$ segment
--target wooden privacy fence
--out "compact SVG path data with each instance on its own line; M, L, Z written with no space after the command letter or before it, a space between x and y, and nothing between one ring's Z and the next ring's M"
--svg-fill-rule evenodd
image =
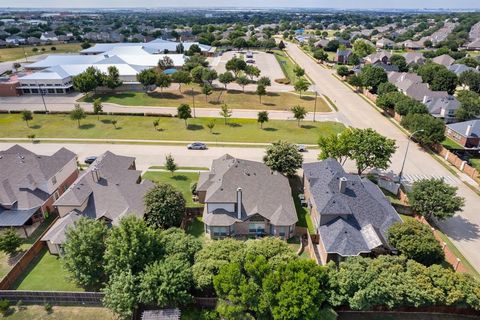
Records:
M28 291L6 290L0 290L0 299L6 299L12 303L16 303L20 300L25 303L41 303L62 304L84 305L101 306L104 294L99 292L72 292L50 291Z
M474 168L467 164L467 162L459 158L458 156L451 152L443 146L439 144L436 144L431 148L444 159L451 164L468 176L473 179L478 183L480 183L480 173Z

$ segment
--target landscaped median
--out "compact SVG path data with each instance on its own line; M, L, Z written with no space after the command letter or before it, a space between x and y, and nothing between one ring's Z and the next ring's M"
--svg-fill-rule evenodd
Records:
M261 103L258 95L254 92L250 91L243 92L239 90L230 90L226 91L221 88L215 88L212 94L206 98L201 92L201 88L197 85L193 85L180 91L175 89L169 89L163 92L156 91L151 93L137 92L111 93L92 95L79 99L79 102L87 102L92 103L95 99L100 98L103 103L110 103L127 106L177 107L184 102L192 107L201 108L217 108L224 103L231 109L277 110L289 111L291 107L298 105L305 107L307 111L313 111L315 106L315 97L310 95L300 95L294 92L269 92L267 87L267 94L262 96ZM323 98L319 95L317 98L316 112L330 112L331 109Z
M182 119L174 118L160 118L158 127L154 128L153 121L158 118L142 116L107 116L103 115L98 118L91 115L82 120L79 128L76 121L71 120L68 114L35 114L27 127L20 114L0 114L0 138L26 138L34 133L36 139L49 138L58 138L59 140L68 138L79 139L116 139L182 141L203 141L227 142L268 143L281 139L295 143L312 144L317 144L319 136L327 136L340 133L346 128L343 124L335 122L301 122L301 126L298 126L296 121L271 120L261 129L256 119L228 119L227 125L221 118L197 118L188 120L188 128ZM206 125L213 121L215 125L211 131ZM117 120L114 127L112 120Z

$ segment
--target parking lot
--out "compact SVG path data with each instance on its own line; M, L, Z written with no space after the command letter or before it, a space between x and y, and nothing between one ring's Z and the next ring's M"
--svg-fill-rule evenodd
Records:
M280 79L285 77L281 68L274 55L265 52L257 51L251 51L253 54L253 61L255 62L250 64L258 67L261 71L261 76L265 76L270 78L272 82L276 79ZM217 57L209 58L209 62L212 67L219 73L224 73L226 70L225 66L227 62L235 56L240 57L242 54L246 60L250 60L246 58L247 51L228 51Z

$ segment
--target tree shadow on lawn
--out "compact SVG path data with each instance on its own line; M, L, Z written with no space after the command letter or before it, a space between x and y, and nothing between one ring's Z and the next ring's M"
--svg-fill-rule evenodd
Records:
M178 181L187 181L188 179L189 178L184 175L173 175L175 176L171 176L171 179Z
M312 125L301 125L300 127L304 129L313 129L317 128L316 126Z
M267 127L262 129L265 131L272 132L278 131L278 130L277 128Z
M112 122L112 120L110 119L103 119L99 121L102 122L104 124L111 124Z
M228 126L232 128L242 127L242 125L238 123L227 123L227 127Z
M95 124L83 124L79 126L79 129L83 130L87 130L95 127Z
M187 126L187 130L197 131L199 130L203 130L204 128L204 126L203 125L195 124L188 124Z
M153 93L149 93L148 96L152 98L159 99L169 99L176 100L183 99L184 97L184 95L177 94L172 92L163 92L157 93L159 92L155 92Z
M262 103L262 105L269 106L276 106L276 104L274 103Z
M301 100L307 101L311 101L315 100L315 97L307 96L303 96L302 95Z
M272 97L276 97L280 96L280 94L276 92L267 92L267 95L265 96Z
M35 129L33 130L37 129L40 129L42 126L38 124L35 125L31 126L30 125L30 129Z

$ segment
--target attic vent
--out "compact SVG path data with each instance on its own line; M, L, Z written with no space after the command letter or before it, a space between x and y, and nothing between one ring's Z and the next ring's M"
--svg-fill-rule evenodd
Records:
M250 176L250 174L246 169L243 171L245 175Z

